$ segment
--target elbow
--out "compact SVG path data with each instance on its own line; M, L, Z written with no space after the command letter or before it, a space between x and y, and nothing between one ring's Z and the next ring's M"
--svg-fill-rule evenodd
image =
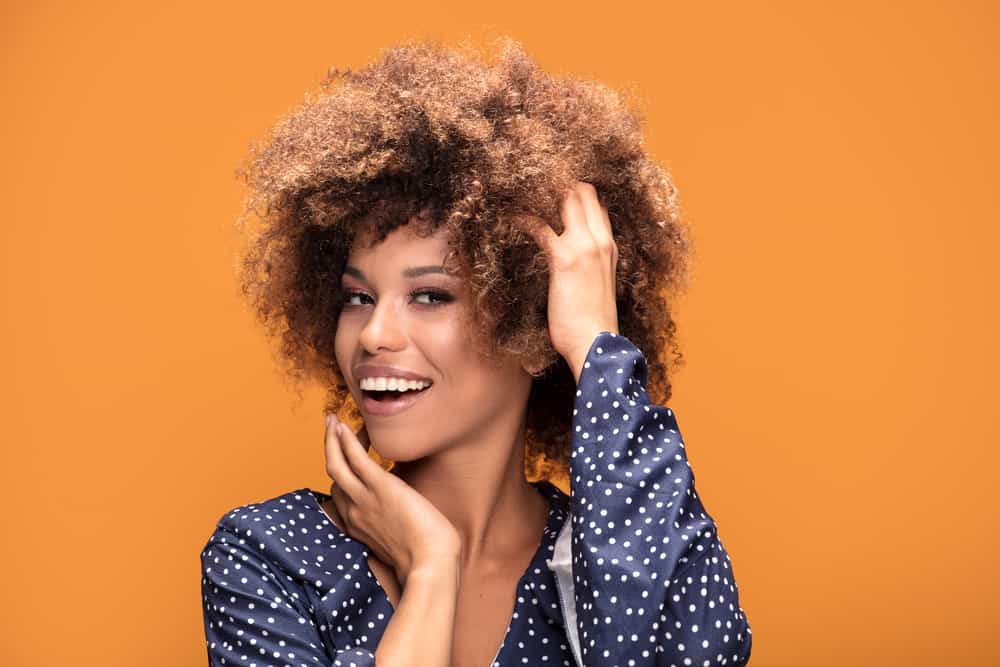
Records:
M719 631L702 635L692 634L672 642L660 656L658 663L660 667L687 665L699 667L706 665L721 665L740 666L749 663L752 642L749 626L745 625L740 628L725 632Z

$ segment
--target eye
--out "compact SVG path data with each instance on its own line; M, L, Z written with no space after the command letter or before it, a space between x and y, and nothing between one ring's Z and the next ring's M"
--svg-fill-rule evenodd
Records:
M417 290L410 293L410 297L415 300L420 298L427 297L428 301L417 301L420 305L437 306L452 302L454 298L451 294L438 290ZM366 304L353 301L355 299L372 299L369 295L363 292L354 290L344 290L344 306L360 306Z
M449 294L445 292L436 290L420 290L411 293L411 297L416 297L427 296L432 299L437 299L437 302L423 303L423 305L438 305L453 301L453 297Z
M362 305L357 303L352 303L351 299L358 298L369 298L367 294L357 291L348 290L344 292L344 304L351 306Z

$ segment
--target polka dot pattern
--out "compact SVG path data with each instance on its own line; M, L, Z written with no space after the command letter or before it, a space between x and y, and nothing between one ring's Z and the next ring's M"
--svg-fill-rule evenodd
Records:
M549 665L564 667L642 667L744 665L750 657L751 636L728 557L697 494L674 416L669 408L650 405L645 395L646 363L638 349L624 337L602 331L589 351L574 403L570 496L545 480L532 484L549 502L549 516L536 553L518 583L508 627L490 667ZM390 600L367 564L368 546L339 531L320 506L330 496L304 487L258 503L243 505L223 514L201 553L204 625L210 665L372 667L375 650L394 612ZM554 573L549 568L559 531L568 522L571 529L574 599L564 601L575 609L583 665L577 665L567 637L566 621Z
M393 614L392 605L367 563L368 547L338 530L320 506L330 495L304 488L258 503L241 506L223 515L201 553L203 609L207 649L211 665L301 666L308 665L369 667L374 664L374 652ZM554 579L545 562L551 557L559 531L568 519L569 497L556 486L544 480L532 484L549 502L550 513L535 555L519 581L508 629L491 666L540 664L573 667Z
M745 665L751 656L751 632L740 602L731 562L694 487L694 478L673 410L651 404L646 394L647 366L641 351L624 336L602 331L591 345L578 385L572 421L573 437L570 471L572 511L572 565L578 628L584 666L674 666Z

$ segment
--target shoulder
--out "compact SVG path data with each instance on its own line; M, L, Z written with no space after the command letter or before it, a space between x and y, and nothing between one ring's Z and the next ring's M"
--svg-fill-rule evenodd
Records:
M256 529L273 532L293 528L303 522L315 523L325 516L319 505L325 496L308 488L300 488L264 500L249 502L232 508L224 512L216 523L216 528L236 532Z
M231 591L246 589L251 596L263 581L278 588L271 593L293 600L327 597L330 601L357 594L359 590L372 587L366 578L364 546L352 540L332 523L319 504L330 496L302 487L267 499L236 506L222 514L200 554L205 586Z
M216 522L215 528L203 548L203 554L213 548L230 550L236 547L248 557L255 557L290 572L299 572L303 567L303 562L313 562L316 557L310 557L311 552L337 548L347 539L329 519L319 504L328 496L307 488L300 488L263 500L245 503L225 511Z

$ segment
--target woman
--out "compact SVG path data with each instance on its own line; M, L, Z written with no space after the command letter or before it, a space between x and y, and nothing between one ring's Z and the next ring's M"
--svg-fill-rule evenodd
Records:
M330 495L304 488L226 512L202 552L205 628L211 664L384 665L736 665L748 662L752 639L728 557L697 494L673 412L649 397L671 395L663 354L676 346L668 297L682 284L689 249L669 177L643 152L638 115L602 84L546 75L509 39L495 63L424 42L397 47L360 72L333 72L324 91L283 120L244 171L252 190L247 206L266 222L245 264L244 285L264 323L281 332L284 356L295 379L316 378L330 388L325 443ZM570 495L545 479L528 482L525 468L568 477ZM335 414L364 424L358 434Z

